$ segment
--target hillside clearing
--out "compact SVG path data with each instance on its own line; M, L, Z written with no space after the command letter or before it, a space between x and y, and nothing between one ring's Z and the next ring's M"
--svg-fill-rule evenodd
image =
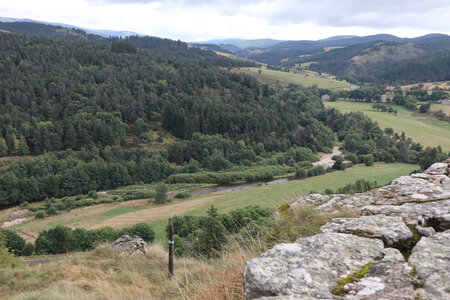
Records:
M362 178L371 181L377 180L380 185L388 184L392 179L409 174L412 170L417 169L417 165L403 164L389 164L379 163L371 167L356 166L343 171L328 173L324 175L300 180L293 180L286 183L271 185L263 185L243 190L232 192L218 193L192 197L185 200L179 200L163 205L154 205L146 199L112 204L105 204L75 209L69 212L64 212L58 215L16 226L16 231L28 241L32 241L36 238L40 231L48 229L60 224L73 228L82 227L89 229L98 228L104 226L110 226L114 228L119 228L135 224L139 222L151 222L154 226L157 240L164 240L164 229L168 217L175 215L191 214L196 215L203 215L211 204L216 206L221 214L233 209L250 205L256 205L272 207L276 207L285 202L299 196L305 195L312 190L323 192L326 188L335 189ZM115 215L111 213L111 218L105 218L105 214L118 207L138 207L141 210ZM121 208L121 212L127 209Z
M246 70L258 74L260 70L262 75L267 75L280 80L281 82L285 82L297 84L307 87L314 85L316 85L320 88L347 88L351 85L346 82L334 80L332 79L314 76L318 73L310 72L311 76L307 76L303 74L299 73L284 72L280 71L273 70L261 68L241 68L241 70Z
M335 108L344 113L355 111L360 111L379 123L382 128L392 127L398 134L404 132L406 136L412 138L414 142L418 142L425 146L435 147L439 145L446 151L450 151L450 124L447 122L431 119L419 116L415 116L413 112L406 110L403 106L391 105L398 111L397 115L390 113L373 110L372 107L373 103L342 101L335 102L326 102L325 105L330 108Z

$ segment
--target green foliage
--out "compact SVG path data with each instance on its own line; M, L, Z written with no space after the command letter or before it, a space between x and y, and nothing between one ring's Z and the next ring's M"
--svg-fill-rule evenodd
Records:
M21 255L22 251L23 248L25 244L25 240L18 234L16 232L9 229L0 229L0 245L2 245L6 247L10 252L16 255Z
M162 183L161 183L157 185L155 191L155 203L161 204L166 202L168 198L167 191L168 193L168 188L166 184Z
M208 257L217 257L219 253L222 249L226 242L225 232L223 227L219 220L219 216L217 212L217 209L212 206L207 211L207 217L204 222L202 227L198 231L198 239L194 241L193 247L199 255L204 255Z
M28 256L32 255L34 251L34 247L33 244L28 242L28 243L25 244L22 250L22 256Z
M378 182L376 181L371 182L363 179L359 179L354 183L350 183L341 188L338 188L336 191L337 194L349 194L360 193L368 191L377 187L378 187ZM327 191L325 191L325 194L327 194Z
M20 259L15 257L14 254L10 253L6 247L2 246L0 246L0 268L18 268L23 266L23 261Z
M190 193L186 192L181 192L174 195L175 198L184 199L190 197Z
M147 242L153 242L155 235L155 234L150 224L146 223L138 223L130 227L122 229L119 233L119 237L126 234L130 235L130 234L139 236L140 237Z
M364 164L367 166L372 166L374 162L374 158L372 154L368 154L364 156Z
M359 271L344 278L338 280L338 281L337 285L333 288L332 293L335 295L344 297L349 291L344 286L347 284L355 282L356 280L364 277L369 273L370 269L370 268L374 265L370 263L362 267Z

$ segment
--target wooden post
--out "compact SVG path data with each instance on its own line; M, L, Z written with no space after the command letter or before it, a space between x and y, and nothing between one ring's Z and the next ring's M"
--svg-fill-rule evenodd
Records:
M169 218L169 277L173 277L173 267L174 269L173 262L174 243L173 237L173 233L174 231L173 227L172 218Z

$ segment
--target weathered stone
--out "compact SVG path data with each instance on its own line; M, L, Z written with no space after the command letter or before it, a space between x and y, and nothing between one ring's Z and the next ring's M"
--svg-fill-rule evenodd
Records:
M412 233L401 218L382 215L375 215L371 216L364 216L357 218L335 218L329 223L321 227L321 232L336 232L354 234L365 237L382 239L386 245L391 246L396 242L412 238Z
M432 175L449 175L450 171L450 168L448 163L444 163L435 163L428 168L424 173Z
M379 189L375 198L375 205L400 205L404 203L415 202L425 202L443 200L450 200L450 191L444 189L444 185L432 183L427 180L420 178L409 176L403 176L392 181L391 184Z
M349 290L348 294L345 297L345 299L358 300L376 300L380 299L399 300L415 300L414 282L414 278L411 277L412 267L403 262L380 262L370 267L369 273L365 276L352 283L347 284L343 287Z
M279 244L272 249L264 253L258 258L247 261L243 274L245 294L248 299L252 299L265 296L277 296L288 295L316 297L322 299L333 298L331 291L339 278L347 276L356 272L365 265L383 259L383 241L376 239L372 239L339 233L323 233L310 237L302 238L291 244Z
M384 256L382 260L382 262L405 262L404 256L402 254L398 249L394 248L387 248L383 249Z
M429 300L450 299L450 230L438 233L430 237L422 237L413 249L409 261L410 264L414 265L418 276L425 284L425 291L421 299Z
M415 229L420 235L428 237L434 235L436 233L433 227L425 227L418 225L414 227L416 228Z
M358 209L364 206L370 205L374 203L375 199L373 193L358 193L354 195L338 194L327 195L315 194L311 194L307 196L295 199L293 203L291 204L291 208L304 205L311 205L316 206L316 209L321 212L327 212L332 213L338 210L343 209Z
M120 251L120 255L127 256L141 255L145 255L146 253L146 244L144 240L140 237L135 235L123 235L111 244L111 247L115 250Z
M416 225L418 224L426 226L432 226L440 231L450 229L450 200L442 200L444 201L439 201L423 203L406 203L400 206L388 205L372 205L364 207L360 210L363 215L371 215L382 214L390 216L400 216L407 225Z

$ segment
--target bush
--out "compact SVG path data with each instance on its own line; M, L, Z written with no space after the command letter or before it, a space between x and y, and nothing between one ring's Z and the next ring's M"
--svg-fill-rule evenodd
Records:
M45 211L41 210L37 212L35 216L36 219L42 219L46 217L46 215Z
M167 196L168 188L166 184L162 183L161 183L156 186L155 201L155 203L161 204L166 202L167 200Z
M333 194L334 193L333 190L329 189L325 189L324 194L329 195Z
M89 231L90 242L91 241L95 244L106 243L110 243L114 241L119 237L117 231L110 227L102 227L97 229ZM95 247L95 245L92 246Z
M95 191L89 191L88 196L90 198L94 199L98 199L98 197L99 197L97 192Z
M177 198L182 199L190 197L190 193L186 192L182 192L178 193L173 197Z
M7 229L1 229L0 232L0 244L4 245L9 251L10 252L17 255L21 255L22 250L25 244L25 240L19 235L15 232L11 230Z
M301 168L297 170L295 174L294 178L299 179L303 179L307 177L307 173L305 169Z
M83 228L77 228L72 232L73 238L73 250L76 251L84 251L89 250L93 248L93 245L89 231Z
M125 228L120 231L119 235L121 236L125 234L129 234L136 235L140 237L147 242L153 242L155 235L154 231L150 225L150 224L141 222L143 223L138 223L128 228Z
M15 268L23 266L23 261L20 259L15 257L14 254L10 253L7 248L3 247L5 246L0 246L0 268Z
M372 166L374 163L374 158L372 154L368 154L364 156L364 164L367 166Z
M22 256L28 256L32 255L34 251L34 247L32 243L26 243L23 248L22 251Z

